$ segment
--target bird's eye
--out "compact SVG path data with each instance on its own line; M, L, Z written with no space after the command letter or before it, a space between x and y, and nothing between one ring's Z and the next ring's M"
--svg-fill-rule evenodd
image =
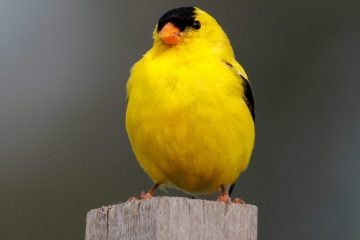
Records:
M197 20L193 22L193 28L197 30L201 28L201 23Z

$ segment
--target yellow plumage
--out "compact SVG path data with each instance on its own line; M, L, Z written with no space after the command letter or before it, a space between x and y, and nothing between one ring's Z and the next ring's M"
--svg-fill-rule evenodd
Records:
M139 163L154 182L167 186L173 186L187 192L204 193L211 193L226 185L234 183L240 174L247 168L253 148L255 136L254 123L252 116L244 97L244 89L241 76L247 78L243 69L235 59L229 40L214 18L198 8L194 8L194 18L201 23L201 28L197 30L188 28L181 34L183 42L170 46L163 43L155 28L154 35L154 46L133 67L127 84L128 98L128 103L126 115L126 127L133 150Z

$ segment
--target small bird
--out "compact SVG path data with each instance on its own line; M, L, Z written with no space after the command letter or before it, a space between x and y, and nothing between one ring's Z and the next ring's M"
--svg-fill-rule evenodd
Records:
M255 125L254 100L248 78L244 70L236 60L229 39L215 19L206 12L196 7L181 7L170 10L160 17L153 33L153 46L132 68L127 84L127 93L126 128L133 151L141 166L154 182L154 186L147 192L140 195L142 199L150 199L158 187L173 187L191 194L209 194L220 190L218 201L231 203L230 194L239 175L246 170L250 160L255 140ZM235 199L236 203L245 203L240 199Z

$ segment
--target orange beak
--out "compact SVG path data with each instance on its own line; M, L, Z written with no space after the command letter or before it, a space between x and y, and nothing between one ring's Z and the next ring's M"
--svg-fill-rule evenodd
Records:
M158 35L163 42L168 45L175 45L182 41L182 37L180 35L181 32L179 28L174 25L173 23L169 22L168 23L164 25L162 29L158 34Z

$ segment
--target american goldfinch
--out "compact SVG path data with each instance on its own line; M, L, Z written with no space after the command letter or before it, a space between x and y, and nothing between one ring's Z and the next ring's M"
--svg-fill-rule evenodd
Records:
M127 92L128 102L126 114L126 128L132 148L139 163L155 184L147 193L142 193L141 198L150 199L158 187L173 187L188 193L211 193L220 190L219 201L232 202L229 196L238 177L248 166L252 152L255 138L254 111L254 101L251 88L245 71L236 60L228 37L214 18L204 11L196 7L181 7L166 12L159 20L153 33L153 46L132 68L130 77L127 83ZM236 201L242 203L241 198Z

